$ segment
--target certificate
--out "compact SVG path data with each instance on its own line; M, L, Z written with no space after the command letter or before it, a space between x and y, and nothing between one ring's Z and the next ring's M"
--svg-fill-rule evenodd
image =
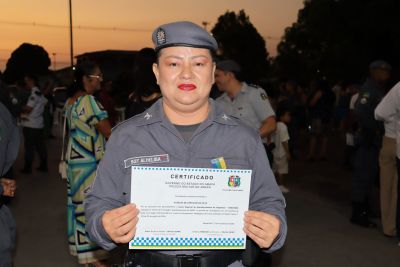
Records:
M131 181L131 202L136 204L140 211L135 238L129 242L129 249L245 249L246 236L243 230L243 224L244 212L248 210L251 178L251 170L192 168L162 167L149 167L133 166Z

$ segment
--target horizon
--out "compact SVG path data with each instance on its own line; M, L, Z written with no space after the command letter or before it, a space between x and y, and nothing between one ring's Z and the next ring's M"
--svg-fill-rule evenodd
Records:
M151 34L154 28L167 22L183 20L189 20L205 27L209 31L213 28L219 17L228 11L237 12L243 9L251 22L266 42L266 47L270 57L276 56L276 48L282 37L286 28L296 22L298 12L304 5L302 0L269 0L265 1L249 0L245 2L238 0L221 0L217 2L209 0L205 0L201 2L173 0L167 2L154 0L140 1L118 0L111 3L106 0L98 0L74 1L72 3L73 37L73 47L74 57L86 53L107 50L121 50L136 51L146 47L153 47L151 40ZM60 69L70 65L69 12L68 0L44 0L40 1L18 0L10 1L0 0L1 5L0 14L0 28L3 42L0 46L0 70L4 71L12 52L24 43L28 43L41 46L46 50L51 61L49 69L54 70ZM187 10L195 10L189 17Z

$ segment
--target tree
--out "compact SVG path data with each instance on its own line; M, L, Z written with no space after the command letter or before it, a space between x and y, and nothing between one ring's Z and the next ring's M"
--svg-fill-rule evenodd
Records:
M243 78L247 81L252 82L256 82L261 78L265 77L269 68L268 54L265 41L261 35L257 31L250 21L244 10L240 10L238 14L228 11L217 19L219 20L211 31L218 43L219 47L218 53L221 58L228 59L232 59L238 62L242 68Z
M4 72L4 80L8 83L13 83L18 80L23 78L25 74L43 75L48 73L48 69L51 64L51 62L47 52L40 46L27 43L23 43L12 53L10 58L7 63L6 68Z
M386 60L393 64L399 62L400 58L400 29L396 26L397 16L396 11L400 6L400 2L396 0L354 0L350 1L340 0L307 0L303 9L299 11L298 20L290 27L286 29L284 37L278 47L278 55L275 60L274 67L278 75L305 81L315 78L325 78L332 82L340 80L360 80L367 74L368 64L372 61L378 59Z

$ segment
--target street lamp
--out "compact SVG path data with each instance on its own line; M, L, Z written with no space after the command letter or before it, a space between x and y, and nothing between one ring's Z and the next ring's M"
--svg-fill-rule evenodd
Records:
M54 52L52 53L53 57L53 69L55 72L56 68L56 53Z
M72 69L74 64L73 57L73 34L72 27L73 29L72 22L72 0L69 0L69 20L70 38L70 57L71 67Z

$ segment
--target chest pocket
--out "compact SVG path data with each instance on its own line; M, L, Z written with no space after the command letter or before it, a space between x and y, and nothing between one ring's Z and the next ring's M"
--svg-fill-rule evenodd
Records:
M250 108L243 104L242 104L239 106L235 107L235 113L237 117L241 119L244 118L249 118L247 117L252 116L252 113Z

